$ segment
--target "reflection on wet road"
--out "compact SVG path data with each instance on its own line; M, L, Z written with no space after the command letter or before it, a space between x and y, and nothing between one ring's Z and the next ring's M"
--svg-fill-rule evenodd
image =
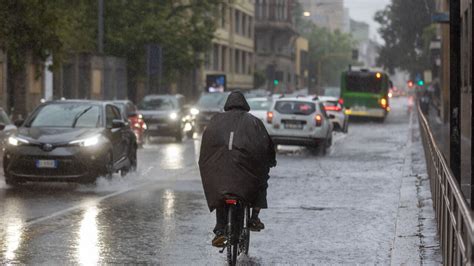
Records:
M68 184L33 183L17 188L8 188L0 179L0 263L53 264L80 264L84 265L109 264L223 264L226 257L210 246L215 216L207 209L197 166L200 143L198 139L186 139L182 144L160 139L139 151L139 171L123 178L117 175L110 179L101 178L95 186ZM304 149L283 147L278 155L278 167L272 170L269 191L270 209L262 211L262 219L267 228L261 233L253 233L249 258L242 258L244 262L261 264L288 263L375 263L386 264L390 256L390 242L393 238L394 218L398 205L399 186L408 134L408 118L401 101L385 124L369 123L353 124L347 136L338 135L327 157L315 156Z

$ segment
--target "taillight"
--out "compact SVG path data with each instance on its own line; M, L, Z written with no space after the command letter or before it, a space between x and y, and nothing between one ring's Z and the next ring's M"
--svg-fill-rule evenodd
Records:
M387 109L388 105L388 102L386 98L382 98L381 100L380 98L380 104L383 109Z
M339 106L326 106L323 108L327 111L340 111L343 109Z
M227 199L225 200L226 204L231 205L236 205L237 204L237 200L233 199Z
M344 99L343 98L339 98L338 103L341 105L345 104L344 103Z
M323 117L319 114L318 113L315 117L316 126L318 126L318 127L322 125L323 119Z
M267 112L267 121L270 125L272 123L274 115L273 112Z

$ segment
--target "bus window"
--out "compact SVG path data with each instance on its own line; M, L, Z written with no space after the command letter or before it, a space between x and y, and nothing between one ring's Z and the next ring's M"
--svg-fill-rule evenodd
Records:
M379 93L383 90L383 77L377 78L375 74L371 73L363 74L359 73L355 74L348 73L346 83L346 87L348 91L356 92L360 92Z

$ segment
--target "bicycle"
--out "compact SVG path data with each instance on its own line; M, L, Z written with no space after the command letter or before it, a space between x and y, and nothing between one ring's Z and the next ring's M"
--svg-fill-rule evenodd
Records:
M245 203L241 200L237 198L233 197L229 197L225 199L225 207L227 212L226 241L224 248L219 252L222 253L227 249L227 261L229 265L236 265L238 255L242 254L248 255L249 250L250 234L250 230L248 226L250 218L250 209L249 205Z

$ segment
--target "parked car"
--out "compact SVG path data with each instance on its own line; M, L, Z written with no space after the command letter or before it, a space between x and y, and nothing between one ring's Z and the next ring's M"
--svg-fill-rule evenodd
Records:
M31 113L18 129L17 133L9 137L3 160L6 184L15 185L28 181L58 181L92 183L100 176L112 176L113 173L121 171L122 175L137 168L137 148L136 137L120 113L119 109L111 103L81 100L66 100L62 101L52 101L40 105Z
M334 127L334 131L342 132L344 133L348 133L349 121L349 117L346 113L344 107L339 99L335 97L328 97L322 96L318 98L323 104L325 110L330 117L331 122L332 122Z
M131 101L127 100L117 100L112 103L119 107L122 114L125 120L128 120L129 124L135 135L137 140L138 147L142 147L144 143L144 139L145 133L147 126L143 118L143 115L139 112L137 107Z
M195 107L196 110L198 110L198 114L196 116L196 130L198 133L202 133L214 115L224 111L224 106L228 96L230 92L216 92L212 93L203 93L200 97Z
M184 102L184 97L181 95L148 95L143 98L139 105L139 112L142 113L144 119L147 126L147 130L145 136L147 141L149 141L151 137L162 136L174 137L176 141L181 142L183 138L184 128L183 118L184 114L183 110Z
M250 113L263 121L265 121L267 116L267 113L270 107L272 102L272 98L264 97L259 97L255 98L251 98L247 99L247 101L250 107Z
M305 98L296 97L292 98L282 98L275 100L267 114L267 128L270 135L275 144L305 146L316 151L320 154L325 154L328 147L332 146L332 136L333 126L321 102L315 98Z

